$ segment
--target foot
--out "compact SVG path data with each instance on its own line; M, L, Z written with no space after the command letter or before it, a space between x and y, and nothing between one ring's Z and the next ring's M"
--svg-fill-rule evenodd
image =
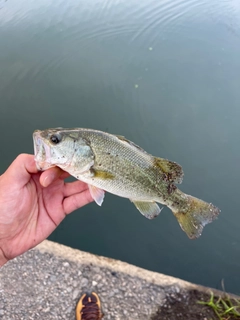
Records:
M92 294L83 294L79 300L76 307L76 320L98 320L102 319L104 315L101 311L101 304L100 300L98 296L95 292L90 293Z

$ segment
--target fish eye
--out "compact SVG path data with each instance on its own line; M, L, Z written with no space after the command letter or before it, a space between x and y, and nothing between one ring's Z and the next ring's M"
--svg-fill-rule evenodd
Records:
M58 144L61 140L62 138L60 134L54 134L50 136L50 141L54 144Z

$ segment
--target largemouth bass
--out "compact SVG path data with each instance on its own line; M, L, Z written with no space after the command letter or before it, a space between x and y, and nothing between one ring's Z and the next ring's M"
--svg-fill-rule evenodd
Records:
M56 165L74 177L88 184L91 195L98 205L102 204L104 197L105 191L112 193L121 197L129 198L140 212L148 219L152 219L158 216L161 210L156 202L165 205L170 208L177 219L181 227L191 239L198 238L201 234L204 226L214 220L218 215L220 211L218 208L211 204L186 194L180 191L175 184L181 184L183 177L183 171L180 165L174 162L164 159L152 156L135 144L124 137L90 129L76 128L71 129L55 128L41 131L37 129L33 134L35 159L38 170L45 170Z

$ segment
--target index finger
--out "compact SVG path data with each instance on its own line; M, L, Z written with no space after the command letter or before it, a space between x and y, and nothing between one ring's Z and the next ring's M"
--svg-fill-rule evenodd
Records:
M15 181L13 182L18 184L17 185L21 187L25 185L29 180L32 174L34 174L38 172L34 159L34 155L28 154L20 154L12 163L8 168L5 173L6 178L10 181Z
M40 183L43 187L47 187L48 186L55 181L59 179L61 179L63 180L69 176L69 174L58 167L53 167L43 172L40 177Z

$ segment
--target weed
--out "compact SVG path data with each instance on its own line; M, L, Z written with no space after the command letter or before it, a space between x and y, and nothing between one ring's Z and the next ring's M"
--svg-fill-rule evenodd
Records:
M218 316L219 320L233 320L238 319L240 320L240 299L235 299L231 298L226 294L225 293L224 297L218 297L220 298L214 297L214 296L213 292L210 292L210 300L206 302L204 301L198 301L199 304L206 305L212 308L217 316Z

